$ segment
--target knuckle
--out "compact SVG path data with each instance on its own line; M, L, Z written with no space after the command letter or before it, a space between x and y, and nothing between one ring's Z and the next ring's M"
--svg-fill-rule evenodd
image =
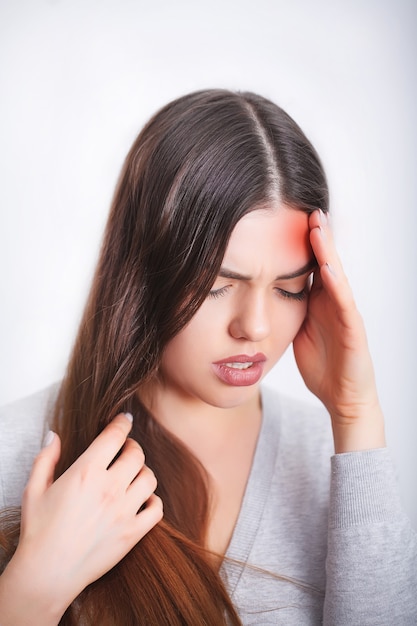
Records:
M163 517L163 504L161 498L155 494L152 494L146 502L141 508L138 513L138 516L140 516L142 521L141 523L146 525L147 529L149 530L159 522L160 522ZM143 512L146 515L142 515Z
M161 517L160 518L164 517L163 516L163 502L161 498L159 496L155 495L156 505L157 510Z
M128 430L127 426L124 419L115 418L107 427L110 432L119 438L125 440L127 436Z
M147 466L145 466L143 470L144 474L144 478L151 491L152 492L156 490L157 486L157 480L155 475L153 471Z
M111 482L102 487L99 496L100 503L103 508L113 508L115 504L119 502L120 496L120 489L117 483Z
M143 450L139 444L134 440L129 438L126 442L125 447L126 451L137 461L137 463L143 466L145 461L145 456Z
M153 521L155 524L162 520L163 516L163 503L160 497L159 497L155 495L153 496L152 509L152 513Z
M85 462L80 464L78 473L79 477L79 481L80 485L84 485L90 483L90 482L95 483L98 477L97 474L97 470L95 466L92 462Z

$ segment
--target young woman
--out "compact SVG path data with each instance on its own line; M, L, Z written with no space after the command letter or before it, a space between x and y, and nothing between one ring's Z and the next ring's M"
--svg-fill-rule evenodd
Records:
M3 626L73 624L127 625L314 624L410 624L416 622L416 540L399 505L364 328L334 246L328 222L328 191L318 155L294 121L276 105L254 94L211 90L190 94L167 105L148 122L129 153L117 187L92 288L65 379L56 397L43 395L3 411L1 463L4 507L21 503L21 512L9 508L3 516L2 539L4 571L0 578L0 621ZM308 407L260 386L261 381L292 341L298 366L307 386L324 403L324 410ZM47 421L53 428L36 457ZM29 479L22 498L23 486L35 457Z

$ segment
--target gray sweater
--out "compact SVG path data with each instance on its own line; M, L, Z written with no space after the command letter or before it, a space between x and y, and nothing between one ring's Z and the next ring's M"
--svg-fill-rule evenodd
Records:
M334 455L329 417L323 409L313 407L279 396L265 387L262 392L263 420L253 464L240 513L221 572L244 625L272 625L299 626L324 624L328 626L417 626L417 539L399 502L393 467L387 449ZM51 389L4 408L0 412L0 508L20 503L21 495L34 457L40 448L55 390Z

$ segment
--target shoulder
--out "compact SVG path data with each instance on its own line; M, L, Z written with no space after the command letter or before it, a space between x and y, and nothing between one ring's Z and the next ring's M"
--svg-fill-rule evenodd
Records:
M19 505L24 487L28 479L33 460L41 448L44 436L49 427L49 423L59 387L58 383L41 391L0 408L0 508Z

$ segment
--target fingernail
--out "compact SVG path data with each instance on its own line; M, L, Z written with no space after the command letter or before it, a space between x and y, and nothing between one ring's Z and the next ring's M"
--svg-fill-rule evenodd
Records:
M330 264L326 262L327 269L328 269L330 273L334 276L336 276L336 273L333 268Z
M322 209L319 209L319 213L320 221L323 225L326 225L328 222L328 218L327 214L324 213Z
M49 446L52 442L55 436L55 434L53 431L49 430L46 434L43 441L43 447L45 447Z
M127 419L132 423L133 423L133 415L131 413L127 412L124 414Z

